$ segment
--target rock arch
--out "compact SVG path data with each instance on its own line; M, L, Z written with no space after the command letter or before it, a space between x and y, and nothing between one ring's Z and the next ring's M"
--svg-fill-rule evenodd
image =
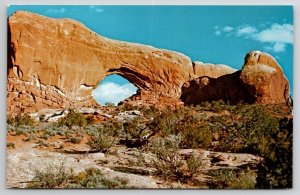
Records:
M96 34L80 23L69 19L53 19L28 12L22 11L18 11L9 18L8 28L10 37L8 45L11 54L8 59L12 65L8 72L8 85L14 86L16 81L24 86L31 85L30 90L35 86L43 86L47 93L52 94L54 88L57 92L53 99L60 95L62 100L53 105L54 107L85 104L93 105L95 103L92 99L91 92L103 78L111 74L119 74L128 80L139 88L142 94L146 94L150 97L152 94L174 98L180 97L182 84L190 79L193 75L193 67L190 58L180 53L155 48L150 46L113 40L101 36ZM37 96L39 100L41 91L38 87L33 91L38 91ZM24 94L28 94L29 91L24 90ZM32 96L36 97L35 92Z
M55 108L85 106L95 106L96 102L91 95L92 90L108 75L119 74L138 87L140 91L132 99L141 103L181 104L181 100L188 104L196 104L203 100L218 99L231 99L235 97L234 101L239 101L250 94L252 103L280 103L285 102L289 93L289 84L281 68L273 57L263 52L255 51L248 53L245 58L245 63L240 73L234 73L238 71L224 65L205 64L200 62L191 62L190 58L180 53L156 48L144 45L119 41L106 38L95 33L80 23L70 19L54 19L24 11L17 11L8 19L8 60L7 97L8 113L27 112L33 112L43 108ZM213 91L214 97L207 97L206 91ZM238 92L238 96L232 92L232 87ZM203 76L210 77L202 80Z

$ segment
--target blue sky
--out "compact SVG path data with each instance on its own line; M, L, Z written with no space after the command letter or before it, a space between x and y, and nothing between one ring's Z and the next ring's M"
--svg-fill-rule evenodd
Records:
M241 69L245 55L248 51L255 50L265 51L273 55L282 67L293 90L293 10L291 6L43 6L10 6L8 10L8 16L17 10L25 10L55 18L71 18L79 21L83 23L98 34L114 39L145 44L161 48L177 51L183 53L188 56L194 61L225 64L237 69ZM107 78L104 83L110 82L120 86L126 85L128 81L113 76L113 78Z

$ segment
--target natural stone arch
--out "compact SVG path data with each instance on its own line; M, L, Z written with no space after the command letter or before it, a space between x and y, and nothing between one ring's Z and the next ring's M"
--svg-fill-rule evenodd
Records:
M249 94L254 98L254 103L281 103L286 102L289 92L289 84L279 64L268 54L255 51L246 55L245 63L238 77L230 77L236 75L235 70L224 65L218 66L196 62L192 63L190 58L180 53L156 48L144 45L113 40L98 35L80 23L69 19L54 19L23 11L18 11L9 18L8 25L8 67L7 90L8 113L27 112L33 112L42 108L64 108L82 106L92 106L97 105L91 95L92 90L108 75L116 73L121 75L139 88L138 97L132 99L152 104L161 103L165 105L181 103L179 98L187 104L196 104L211 98L206 98L205 90L201 90L201 86L206 85L211 81L209 91L215 91L213 98L230 99L238 97L236 101L239 101ZM223 82L213 82L215 78L219 81L225 78L230 83L223 87ZM232 86L234 86L240 95L232 94ZM213 79L198 79L204 75Z
M69 19L53 19L27 12L22 11L18 11L9 18L9 32L10 37L9 50L13 55L8 56L12 66L8 71L9 82L13 83L16 81L43 87L49 91L51 87L57 91L57 95L61 95L63 100L56 102L54 107L74 105L91 105L95 104L91 96L91 92L97 85L100 81L108 75L116 73L121 75L139 88L142 94L153 94L172 98L176 98L180 97L182 84L193 76L193 67L190 58L180 53L159 49L149 46L112 40L98 35L90 30L80 23ZM43 91L38 88L39 94Z

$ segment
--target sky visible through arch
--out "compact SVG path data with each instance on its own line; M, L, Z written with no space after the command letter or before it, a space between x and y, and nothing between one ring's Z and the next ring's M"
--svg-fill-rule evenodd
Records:
M113 39L150 45L156 47L180 52L188 56L194 61L199 61L220 64L225 64L237 69L241 69L244 61L244 57L246 53L252 50L258 50L270 53L278 62L282 67L290 83L292 94L293 92L293 6L99 6L93 5L81 6L44 6L46 5L36 6L20 5L18 6L9 6L8 11L8 17L15 11L20 10L25 10L55 18L70 18L81 22L95 32L106 37ZM123 79L121 84L117 82L121 77L114 77L110 79L104 81L114 83L119 86L127 84Z

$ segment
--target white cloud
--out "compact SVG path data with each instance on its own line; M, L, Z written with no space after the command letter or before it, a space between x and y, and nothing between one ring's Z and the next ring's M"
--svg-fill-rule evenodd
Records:
M255 35L255 39L256 39L261 42L278 43L286 43L293 44L293 26L290 24L282 24L284 25L277 24L273 24L270 28L266 29L263 30Z
M92 93L92 95L98 103L99 103L103 105L106 103L112 103L116 104L125 99L136 93L137 89L137 87L130 83L128 83L123 85L119 85L115 83L111 82L107 82L107 83L100 84Z
M55 8L51 8L47 10L46 9L46 13L51 14L56 14L63 13L67 10L65 8L53 9Z
M99 13L103 12L104 10L105 9L92 5L90 7L91 10L96 12Z
M219 30L215 31L216 36L217 35L220 35L222 33L220 32L222 31Z
M276 42L274 43L272 48L274 52L284 52L285 50L286 44L281 42Z
M214 26L215 31L215 35L220 35L223 33L221 32L226 32L227 33L231 32L234 28L230 26L226 26L222 28L221 28L218 26Z
M226 26L222 28L222 32L226 33L226 35L231 36L229 35L234 35L237 37L249 38L256 41L263 43L266 50L270 50L277 53L280 52L284 52L288 44L294 45L293 44L293 25L289 24L283 24L281 25L277 23L275 23L268 27L264 25L260 25L259 27L255 27L250 25L246 25L234 27L230 28L230 26ZM221 32L220 30L215 28L216 29L215 34L220 36Z
M257 32L257 29L254 27L248 25L246 26L239 26L237 29L236 35L239 36L246 36L251 35L256 32Z
M231 32L233 29L234 28L230 26L226 26L221 30L224 32Z

